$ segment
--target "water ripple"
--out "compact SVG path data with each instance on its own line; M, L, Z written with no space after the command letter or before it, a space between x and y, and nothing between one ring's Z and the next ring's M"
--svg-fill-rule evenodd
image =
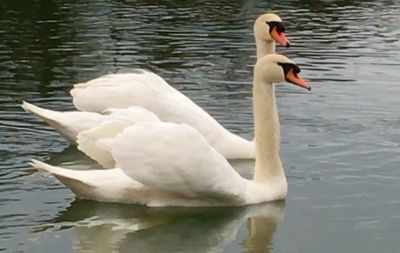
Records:
M66 208L73 198L72 194L51 177L37 173L26 164L31 158L50 159L52 163L78 169L95 168L95 164L67 144L58 134L35 118L23 112L18 105L24 100L52 109L65 110L73 108L68 92L72 85L107 73L126 72L138 67L143 67L156 72L208 111L227 128L250 139L253 135L251 103L251 79L255 56L252 26L254 17L268 9L278 11L285 21L288 35L294 46L289 49L277 49L292 58L302 67L302 75L311 82L314 91L307 93L291 86L278 86L277 93L282 131L282 158L287 171L289 183L288 211L281 232L274 243L278 251L294 253L291 242L310 252L324 252L330 248L346 252L370 252L383 251L374 240L379 241L388 252L398 250L394 236L399 220L398 212L400 204L398 198L400 128L398 108L398 73L400 58L400 5L395 1L310 1L296 0L281 2L247 1L98 1L94 3L53 1L44 4L37 0L27 6L6 0L0 10L0 81L2 88L0 122L0 200L2 224L0 238L8 240L0 245L0 251L21 250L57 239L50 233L62 233L64 239L78 225L73 221L60 229L52 223L55 215ZM233 251L243 252L242 242L235 242ZM299 229L307 228L308 233L292 234ZM319 249L316 245L316 241L325 246ZM253 167L245 163L244 167Z

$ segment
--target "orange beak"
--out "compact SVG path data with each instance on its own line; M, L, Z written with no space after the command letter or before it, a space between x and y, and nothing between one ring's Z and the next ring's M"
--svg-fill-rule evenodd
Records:
M285 77L287 81L301 87L306 89L310 91L311 91L311 86L303 79L293 72L293 69L290 69L287 73Z
M278 32L276 27L274 27L270 33L272 38L278 43L282 46L289 48L290 47L290 43L286 36L283 32Z

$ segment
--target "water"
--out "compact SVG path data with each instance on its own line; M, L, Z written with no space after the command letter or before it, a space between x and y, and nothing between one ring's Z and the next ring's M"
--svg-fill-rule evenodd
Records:
M398 252L400 228L400 115L399 111L400 5L399 1L285 1L212 1L97 1L88 5L83 1L32 1L28 3L4 0L0 9L0 81L1 89L0 138L0 252L206 252ZM61 110L73 109L68 92L72 84L110 73L143 67L153 70L203 107L229 129L248 138L252 137L251 91L251 72L255 54L251 27L255 17L266 10L278 10L285 22L293 48L279 50L295 60L302 68L302 76L310 80L314 91L308 93L290 85L279 86L277 91L282 133L281 152L289 182L289 193L287 201L245 208L187 209L178 208L152 209L139 206L106 204L75 200L73 194L52 177L38 173L26 164L33 157L68 167L83 168L95 166L90 160L68 145L60 136L18 107L18 103L24 99L39 105ZM246 162L236 166L244 173L250 173L252 164Z

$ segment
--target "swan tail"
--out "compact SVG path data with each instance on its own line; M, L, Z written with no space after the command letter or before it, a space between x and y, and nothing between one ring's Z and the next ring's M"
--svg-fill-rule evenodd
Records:
M55 124L59 124L57 121L57 120L61 115L63 113L59 112L53 111L36 106L25 101L22 102L21 106L26 112L31 113L43 120L50 125Z
M24 101L21 106L24 110L31 113L35 115L44 121L50 126L52 127L71 143L76 144L76 140L78 133L84 131L93 127L99 124L104 120L104 116L100 114L91 112L75 111L60 112L46 109L39 107Z
M77 171L66 169L60 167L52 166L43 162L33 159L29 164L33 167L40 171L46 172L51 174L56 177L59 181L69 188L75 195L81 198L88 198L88 196L85 196L81 193L87 193L92 192L95 186L89 182L83 177L85 176L81 171Z
M73 192L78 198L105 202L128 203L136 203L141 201L136 196L137 188L139 192L142 185L130 178L119 169L95 170L77 170L67 169L50 165L33 159L29 164L38 170L50 173ZM127 195L127 191L133 195Z
M29 162L29 166L30 165L35 168L41 171L47 172L53 174L57 174L57 170L58 172L60 169L60 168L53 166L50 165L40 161L33 159Z
M66 123L67 122L64 122L63 118L65 118L64 114L66 113L62 112L59 112L46 109L40 107L29 103L25 101L24 100L21 106L26 112L33 114L42 120L47 124L55 129L64 137L71 143L75 143L76 135Z
M59 167L50 165L46 163L34 159L33 158L29 164L33 167L40 171L46 172L51 174L58 178L63 183L68 186L68 185L65 180L80 182L80 183L84 183L84 182L81 177L82 175L82 171L76 170L72 170ZM84 184L88 184L87 182Z

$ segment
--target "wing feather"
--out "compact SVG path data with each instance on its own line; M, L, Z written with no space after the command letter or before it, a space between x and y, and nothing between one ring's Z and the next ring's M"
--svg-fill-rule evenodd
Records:
M73 103L79 110L100 112L112 107L124 108L132 105L136 105L144 107L148 109L152 107L152 103L161 99L161 97L169 93L176 94L182 94L173 88L163 79L157 75L151 72L143 70L139 70L135 73L119 74L110 74L91 80L86 83L76 84L70 92L73 98Z
M141 122L159 121L158 117L149 111L139 107L129 107L122 109L112 108L105 111L105 113L109 113L105 118L105 120L100 124L85 131L80 132L77 137L78 149L97 162L105 168L112 168L115 166L115 162L112 157L107 143L111 140L125 128L134 124Z
M164 191L176 193L188 198L213 199L223 199L224 201L239 202L243 200L247 180L242 178L218 152L210 146L206 139L194 128L185 124L152 122L137 124L127 128L113 140L112 154L119 167L129 176L147 186Z
M186 96L171 86L164 80L156 74L146 71L136 74L116 74L108 75L89 81L86 85L82 84L77 85L71 92L74 104L79 110L101 112L109 108L124 108L130 106L140 106L152 112L158 116L160 120L168 122L185 123L195 127L209 140L212 145L218 148L217 144L221 137L231 134L224 128L212 117L205 111Z

